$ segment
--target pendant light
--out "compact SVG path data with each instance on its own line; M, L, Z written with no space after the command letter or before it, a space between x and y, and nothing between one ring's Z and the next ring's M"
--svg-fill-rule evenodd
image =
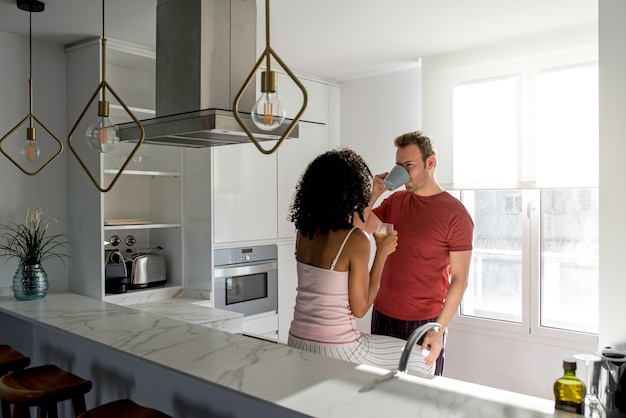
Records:
M104 32L105 24L105 2L102 0L102 26L101 49L101 81L77 120L69 134L68 141L68 146L97 189L103 192L107 192L111 190L127 166L132 160L138 149L143 142L145 135L143 126L128 107L113 89L106 80L106 40ZM111 93L129 116L140 129L140 137L135 146L111 182L107 187L103 187L96 179L82 159L72 143L72 138L74 133L99 94L100 98L98 104L98 111L96 121L87 128L86 135L86 140L92 151L100 153L105 153L115 149L119 142L119 132L117 127L109 120L109 103L106 99L106 94L107 90Z
M270 154L277 150L283 141L292 131L299 121L307 106L308 96L305 88L272 48L270 44L270 0L266 0L265 4L266 48L262 54L235 98L233 105L233 114L238 123L260 152ZM271 70L271 57L276 60L303 93L303 103L301 109L275 145L269 150L262 147L252 133L239 116L239 101L255 76L256 72L265 58L266 64L266 70L261 73L261 93L251 112L252 121L262 130L271 131L281 126L285 118L286 111L278 99L276 87L277 73Z
M0 151L15 165L23 172L28 175L36 175L44 169L62 153L63 145L60 139L56 136L34 115L33 110L32 63L32 12L41 12L45 9L45 5L42 1L28 0L18 0L17 5L20 9L29 12L29 111L28 115L21 120L18 124L0 139ZM21 126L26 122L28 120L28 126L26 129L26 140L20 148L19 154L22 161L27 164L36 163L39 168L31 171L21 165L6 152L2 147L3 142ZM41 149L36 140L36 130L34 122L36 122L58 143L59 149L48 161L43 164L38 163L42 155Z

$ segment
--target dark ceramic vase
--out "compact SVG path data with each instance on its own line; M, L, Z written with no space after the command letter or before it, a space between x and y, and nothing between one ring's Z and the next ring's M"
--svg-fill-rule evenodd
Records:
M20 264L17 269L13 278L13 292L16 299L21 300L35 300L45 298L48 288L48 283L47 274L41 264L29 265L24 265Z

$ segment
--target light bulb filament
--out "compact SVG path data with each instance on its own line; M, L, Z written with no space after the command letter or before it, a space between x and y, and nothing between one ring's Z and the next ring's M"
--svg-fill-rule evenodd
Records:
M273 103L267 103L267 102L263 104L264 106L264 117L263 119L264 125L272 125L273 123Z
M107 142L107 128L105 127L99 127L98 130L98 139L100 144L106 144Z
M29 136L20 149L20 156L23 161L28 162L33 162L38 161L41 156L41 150L39 146L34 139L34 128L28 128L33 130L33 131L29 131Z
M86 133L86 138L90 147L101 153L111 152L119 144L119 133L118 128L107 118L109 117L99 115L96 122L89 126Z

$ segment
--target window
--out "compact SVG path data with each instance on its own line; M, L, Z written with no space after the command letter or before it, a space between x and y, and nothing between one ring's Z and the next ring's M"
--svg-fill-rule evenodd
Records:
M492 176L495 171L501 181L515 181L517 177L517 159L520 129L519 124L519 77L511 77L483 80L465 83L453 89L453 130L454 146L453 151L455 183L472 184ZM474 164L484 158L488 149L489 162L485 164Z
M552 189L547 190L533 190L501 191L497 190L461 191L459 196L471 213L475 223L474 246L468 287L461 305L461 315L519 323L524 323L524 310L533 305L524 306L524 291L534 280L539 282L537 299L539 316L538 326L587 333L598 333L598 189ZM511 200L525 203L529 210L510 211L507 207Z
M523 333L558 336L591 335L598 333L598 246L598 69L596 61L577 57L562 58L520 64L518 71L499 72L490 70L454 75L451 90L453 153L453 181L459 198L471 213L475 224L474 249L468 286L460 308L461 321L492 321Z
M598 189L575 189L573 190L542 190L540 208L540 246L541 250L540 261L540 296L540 326L592 333L598 333L599 240L598 233L599 214Z

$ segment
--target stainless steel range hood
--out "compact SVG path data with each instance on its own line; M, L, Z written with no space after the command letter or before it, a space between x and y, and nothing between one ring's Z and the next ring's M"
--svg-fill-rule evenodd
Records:
M256 62L256 0L157 0L156 87L156 118L141 121L145 131L145 143L192 147L202 147L251 142L234 118L232 112L232 104L237 94ZM280 128L270 133L261 130L252 123L250 115L241 111L253 108L257 91L253 82L239 102L240 117L258 140L279 139L291 122L286 120ZM119 125L121 141L137 141L140 136L138 127L132 122ZM299 130L297 125L291 132L290 137L298 137Z
M233 116L233 112L220 109L206 109L197 111L155 118L141 121L145 134L144 142L149 143L165 145L191 147L197 148L251 142L247 135L241 128ZM266 131L259 130L251 120L249 114L240 113L240 117L258 141L278 140L289 125L290 121L286 119L282 126L278 129L274 130L272 135L268 135ZM118 125L122 141L137 141L140 136L140 130L134 122ZM299 128L297 124L290 134L288 138L297 138L299 134Z

